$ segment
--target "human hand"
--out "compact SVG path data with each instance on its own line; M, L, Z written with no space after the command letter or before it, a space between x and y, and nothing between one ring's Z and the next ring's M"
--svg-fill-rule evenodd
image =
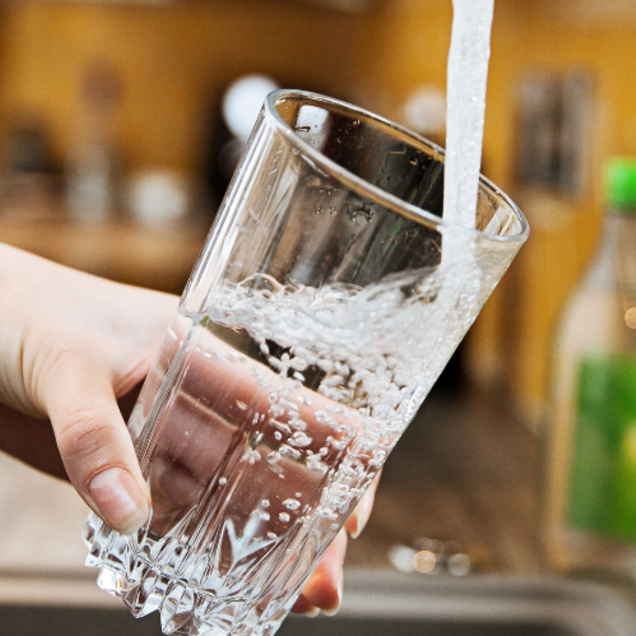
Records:
M150 503L149 491L138 465L132 443L122 416L134 401L134 390L146 376L178 302L177 297L118 284L62 267L7 246L0 245L0 420L0 448L51 474L68 477L87 504L112 527L124 533L133 532L147 520ZM335 540L297 602L295 610L309 612L315 608L332 609L339 603L346 535L342 534ZM364 525L372 504L373 486L347 522L347 530L355 533Z
M173 296L118 284L61 266L8 246L0 245L0 401L3 405L1 448L60 477L66 475L86 503L111 526L123 532L132 532L149 517L150 496L116 400L125 398L144 378L179 300ZM59 452L58 456L46 418L50 421Z

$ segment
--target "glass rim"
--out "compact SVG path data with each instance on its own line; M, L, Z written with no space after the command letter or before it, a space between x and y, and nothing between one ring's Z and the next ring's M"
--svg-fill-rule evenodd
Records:
M340 109L388 128L430 149L443 160L445 153L443 149L424 137L398 124L364 109L340 100L313 92L295 89L279 89L268 94L264 101L263 112L266 118L299 149L327 172L350 184L360 191L370 194L373 199L378 200L391 209L397 209L408 216L469 235L474 238L478 238L517 244L525 242L529 234L529 225L524 215L512 199L491 181L480 174L479 187L503 202L518 219L520 226L519 232L509 235L499 235L449 221L422 208L405 201L360 177L326 156L300 137L293 128L286 123L276 108L276 104L286 99L300 99L320 106Z

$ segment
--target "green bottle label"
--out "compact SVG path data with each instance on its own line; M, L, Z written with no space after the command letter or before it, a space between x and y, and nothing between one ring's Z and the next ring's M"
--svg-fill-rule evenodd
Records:
M620 355L588 355L582 356L579 367L575 407L576 413L572 460L568 517L572 526L628 540L636 540L636 358Z

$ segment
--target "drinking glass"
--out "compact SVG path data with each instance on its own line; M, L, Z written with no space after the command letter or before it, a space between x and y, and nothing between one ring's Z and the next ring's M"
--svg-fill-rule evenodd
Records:
M442 218L444 163L440 148L378 116L334 99L299 91L277 91L268 96L204 248L183 295L177 312L128 424L153 499L150 521L133 536L121 536L91 513L83 535L90 551L86 564L100 568L98 585L121 598L136 617L158 609L165 634L224 636L272 635L282 622L317 563L383 463L528 234L527 222L514 204L485 179L481 179L475 230L455 225Z

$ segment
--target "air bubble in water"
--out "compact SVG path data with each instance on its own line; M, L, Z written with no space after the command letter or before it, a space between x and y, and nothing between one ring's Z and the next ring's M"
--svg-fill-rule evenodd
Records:
M286 457L293 460L299 460L302 456L300 451L286 444L282 444L280 448L279 452L281 456Z
M272 418L271 420L270 418L270 424L277 429L283 433L289 436L292 432L292 430L288 424L281 422L278 420Z
M307 458L307 466L308 470L318 473L324 473L328 470L328 466L325 462L321 460L321 455L313 455Z
M300 447L305 447L312 443L312 438L308 436L308 435L301 431L298 431L293 434L289 440L289 444L293 446Z
M283 501L282 504L284 507L291 511L294 511L299 509L301 504L298 500L291 498L290 498Z

